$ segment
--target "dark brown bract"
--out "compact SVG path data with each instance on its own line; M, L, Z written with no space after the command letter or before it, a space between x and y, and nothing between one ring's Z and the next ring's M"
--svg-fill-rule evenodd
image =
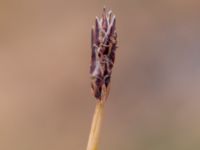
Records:
M115 15L112 14L112 10L107 13L105 7L101 18L96 17L95 24L92 29L92 37L91 42L92 54L90 70L91 77L92 81L91 84L94 95L98 100L102 100L102 97L105 96L107 97L109 93L109 88L112 70L114 64L115 58L115 53L117 46L116 22Z

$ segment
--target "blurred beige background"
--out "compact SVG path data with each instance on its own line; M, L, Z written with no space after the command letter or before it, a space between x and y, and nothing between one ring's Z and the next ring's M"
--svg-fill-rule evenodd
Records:
M113 72L111 92L106 107L105 116L102 130L100 150L200 150L200 43L200 2L196 0L122 0L100 0L96 1L92 0L79 1L75 0L0 0L0 150L84 150L86 147L95 101L90 91L89 67L90 59L90 30L96 15L100 16L104 5L113 10L117 17L117 27L119 38L119 48L117 52L116 62Z

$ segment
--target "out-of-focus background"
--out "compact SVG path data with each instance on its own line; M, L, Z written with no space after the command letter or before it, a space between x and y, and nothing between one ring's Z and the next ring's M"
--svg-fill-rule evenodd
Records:
M122 0L107 0L102 1L86 0L82 1L72 0L0 0L0 150L82 150L86 148L90 126L95 105L95 101L90 90L89 66L90 60L90 31L96 15L100 16L104 5L113 10L117 17L117 27L119 38L119 47L117 51L116 62L113 72L111 93L107 102L102 130L100 146L100 150L200 150L200 2L196 0Z

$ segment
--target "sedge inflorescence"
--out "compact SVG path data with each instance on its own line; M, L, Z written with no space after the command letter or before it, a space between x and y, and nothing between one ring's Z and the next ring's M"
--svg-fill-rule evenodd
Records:
M100 18L96 17L95 24L92 28L91 46L92 52L91 64L90 68L91 80L92 78L91 84L92 90L96 99L101 100L103 99L101 98L105 96L107 97L109 93L109 89L111 77L112 69L114 64L115 58L115 52L117 48L117 40L116 23L116 19L115 15L113 15L112 11L107 12L105 8L103 10L102 17Z

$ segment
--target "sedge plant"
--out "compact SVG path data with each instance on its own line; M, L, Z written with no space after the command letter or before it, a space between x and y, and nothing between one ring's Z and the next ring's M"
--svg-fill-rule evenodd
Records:
M99 19L97 16L95 20L95 24L92 28L91 41L91 47L92 51L91 62L90 70L91 80L91 87L93 94L97 101L96 102L96 106L94 114L88 141L87 150L97 150L99 141L100 132L103 116L104 107L108 97L110 89L110 85L112 70L114 64L115 58L115 54L117 47L117 40L116 23L116 19L115 14L114 16L111 10L107 12L105 7L104 6L102 15Z

